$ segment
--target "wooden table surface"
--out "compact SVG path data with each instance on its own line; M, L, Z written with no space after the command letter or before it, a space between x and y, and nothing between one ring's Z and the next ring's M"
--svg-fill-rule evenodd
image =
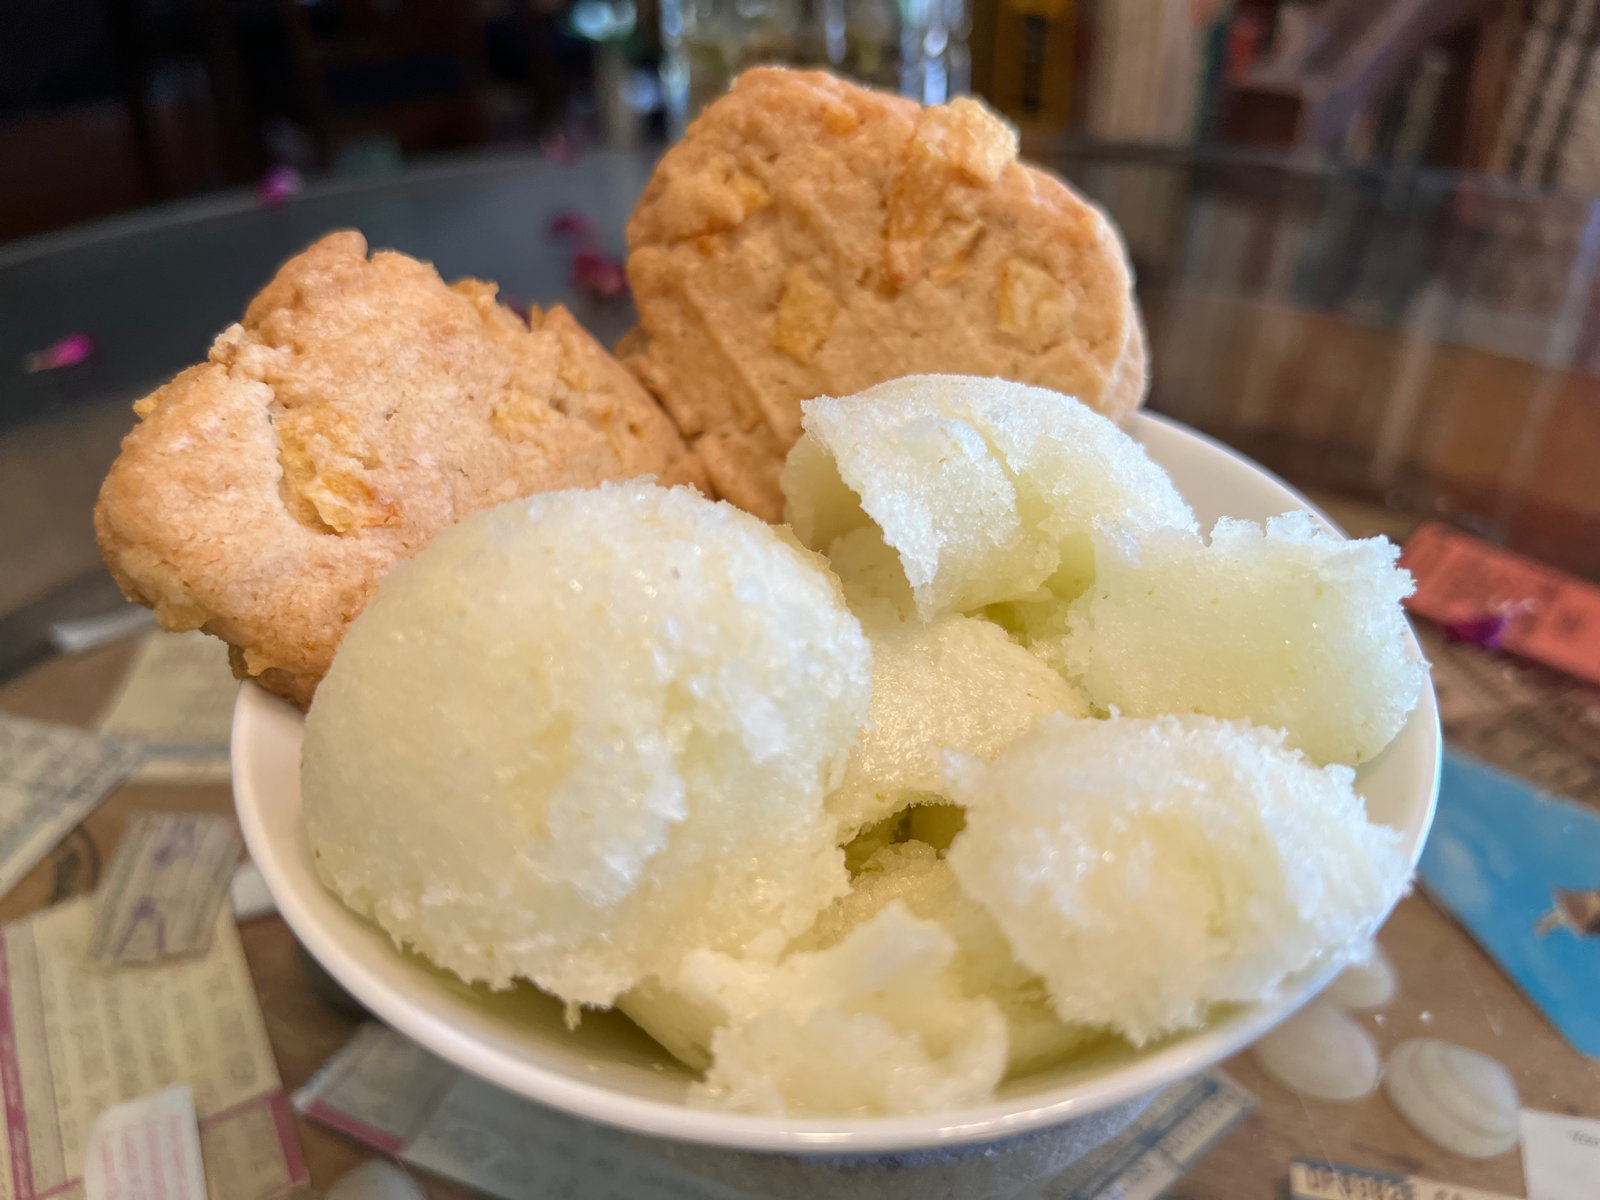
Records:
M1526 1107L1600 1118L1600 1066L1570 1047L1451 919L1424 896L1415 893L1401 904L1380 937L1400 974L1399 996L1381 1012L1359 1016L1385 1050L1412 1036L1435 1036L1481 1050L1511 1067ZM1486 1161L1467 1160L1442 1150L1409 1128L1379 1093L1358 1103L1328 1103L1292 1094L1262 1075L1247 1054L1226 1063L1226 1070L1260 1099L1260 1108L1204 1159L1170 1194L1190 1200L1275 1200L1282 1195L1288 1164L1296 1156L1316 1156L1523 1195L1522 1170L1517 1151ZM295 941L281 920L271 916L240 927L283 1082L292 1090L307 1080L350 1036L358 1022L324 1001L310 984ZM126 784L11 894L0 900L0 919L8 920L92 889L130 819L142 810L232 811L227 787ZM19 715L86 726L96 720L126 669L133 646L123 643L44 663L0 686L0 709ZM1481 684L1504 674L1510 694L1527 697L1530 685L1558 689L1573 703L1573 688L1556 676L1464 646L1447 646L1432 638L1428 648L1438 670L1456 665ZM351 1141L302 1121L299 1135L318 1191L368 1155ZM1413 522L1379 510L1322 498L1351 532L1383 531L1402 538ZM1568 750L1581 767L1600 777L1600 745ZM428 1194L444 1197L468 1194L440 1181L428 1180ZM1600 695L1578 689L1577 702L1600 708ZM1479 730L1454 730L1470 749ZM1505 764L1527 770L1526 761Z

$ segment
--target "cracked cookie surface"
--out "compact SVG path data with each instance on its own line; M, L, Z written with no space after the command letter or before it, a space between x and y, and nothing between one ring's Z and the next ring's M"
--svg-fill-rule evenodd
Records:
M102 488L94 519L102 554L123 591L173 629L203 628L230 643L234 669L304 707L345 631L392 563L415 554L438 530L482 509L518 496L643 474L704 485L702 470L660 408L631 376L560 307L532 313L528 322L495 301L495 285L470 279L447 286L430 265L390 251L369 255L362 235L342 231L326 236L285 264L237 323L218 336L205 363L189 368L135 406L139 416Z
M1124 252L1109 222L1056 178L1017 162L1014 133L974 100L927 108L822 74L762 67L743 74L662 159L628 225L628 273L641 318L624 358L661 400L701 457L720 495L772 521L782 513L777 473L799 432L799 402L818 395L850 395L890 378L921 373L997 376L1067 393L1118 419L1138 407L1145 389L1144 349Z

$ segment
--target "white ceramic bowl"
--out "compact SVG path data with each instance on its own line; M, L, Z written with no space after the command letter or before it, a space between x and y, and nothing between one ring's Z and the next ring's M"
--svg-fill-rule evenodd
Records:
M238 694L232 741L235 801L247 845L283 915L299 939L346 989L383 1020L452 1063L513 1092L589 1119L659 1137L746 1150L810 1153L890 1152L991 1141L1073 1120L1177 1081L1241 1049L1289 1015L1328 982L1328 970L1297 977L1278 1001L1226 1010L1204 1028L1136 1051L1122 1047L1009 1082L987 1103L955 1111L912 1117L796 1120L730 1114L688 1107L684 1099L689 1073L627 1021L613 1014L588 1015L576 1033L564 1028L561 1005L528 986L497 994L469 986L399 949L376 926L354 914L318 882L302 831L299 767L302 718L298 711L251 685ZM1259 519L1311 505L1274 476L1215 442L1163 418L1141 414L1131 428L1155 460L1166 468L1205 526L1221 515ZM1406 852L1415 862L1432 819L1438 783L1440 739L1434 696L1429 688L1396 741L1357 775L1372 818L1403 832Z

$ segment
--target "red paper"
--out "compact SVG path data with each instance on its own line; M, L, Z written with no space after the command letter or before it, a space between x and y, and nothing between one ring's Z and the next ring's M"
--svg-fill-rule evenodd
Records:
M1600 587L1534 560L1432 521L1421 528L1405 543L1400 562L1414 575L1418 589L1406 603L1410 611L1446 626L1460 628L1502 614L1506 621L1498 642L1506 649L1591 682L1600 683Z

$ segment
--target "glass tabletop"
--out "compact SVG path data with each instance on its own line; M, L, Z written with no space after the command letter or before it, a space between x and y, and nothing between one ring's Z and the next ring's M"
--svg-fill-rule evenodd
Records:
M1114 215L1130 246L1151 343L1153 407L1253 455L1309 493L1352 533L1405 537L1436 516L1584 576L1600 576L1600 381L1594 294L1600 231L1589 199L1528 195L1449 175L1341 171L1253 157L1200 157L1064 144L1028 148ZM358 227L371 243L432 260L443 275L490 278L521 302L563 302L608 343L632 324L628 303L595 301L570 285L569 249L547 231L557 213L581 211L620 254L623 223L651 168L651 155L590 154L570 163L524 155L441 163L382 180L317 187L269 209L248 195L222 196L0 248L0 666L0 710L91 726L117 690L135 648L124 641L72 656L46 653L42 624L112 605L88 523L93 497L140 394L195 360L284 258L332 227ZM1403 902L1379 938L1399 977L1395 998L1354 1016L1384 1054L1416 1036L1477 1048L1510 1068L1524 1108L1600 1119L1600 1064L1575 1050L1440 904L1420 890ZM1518 1151L1473 1160L1443 1148L1403 1121L1381 1091L1349 1103L1313 1099L1280 1086L1246 1053L1224 1068L1256 1100L1256 1108L1173 1185L1169 1195L1212 1200L1280 1197L1294 1157L1322 1158L1521 1196L1525 1185ZM1424 625L1448 737L1458 749L1595 808L1600 805L1600 693L1552 670L1474 645L1450 642ZM255 978L291 981L260 989L274 1051L288 1087L304 1082L352 1033L354 1018L316 999L285 926L270 920L243 928ZM107 856L131 813L159 807L228 811L226 787L150 784L122 789L82 833ZM57 853L0 904L6 920L93 885L83 858ZM363 1155L352 1143L302 1121L300 1137L319 1188ZM25 374L23 356L80 330L94 339L95 353L81 365Z
M1483 178L1439 171L1381 172L1234 154L1211 157L1043 144L1031 148L1115 216L1129 244L1152 344L1152 405L1251 454L1305 487L1324 487L1401 510L1430 511L1586 576L1600 575L1600 507L1582 461L1600 447L1600 289L1600 208L1591 197L1523 192Z

